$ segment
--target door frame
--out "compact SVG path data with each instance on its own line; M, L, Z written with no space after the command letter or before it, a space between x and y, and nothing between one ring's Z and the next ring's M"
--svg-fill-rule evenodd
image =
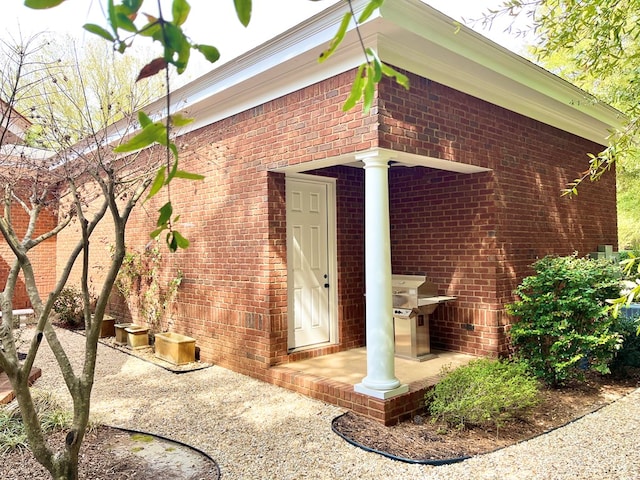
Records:
M288 217L289 205L286 205L287 227L286 241L287 247L287 328L287 341L288 353L317 348L338 343L338 298L337 265L337 221L336 212L337 208L336 193L336 178L296 173L287 173L285 179L285 198L287 198L286 189L290 180L319 184L327 186L327 253L329 277L329 337L328 342L300 347L294 347L294 316L294 300L291 291L293 287L290 257L292 239L289 233Z

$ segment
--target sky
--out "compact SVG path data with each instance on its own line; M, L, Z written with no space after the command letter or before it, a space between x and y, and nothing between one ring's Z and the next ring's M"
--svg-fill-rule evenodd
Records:
M226 61L262 43L340 0L309 1L301 0L254 0L252 20L247 29L237 21L231 0L189 0L193 10L185 29L194 42L215 45L221 52L221 61ZM61 5L53 9L37 11L24 7L23 0L2 0L2 14L0 18L0 38L6 38L9 34L15 38L18 32L25 38L42 31L67 33L81 39L95 37L81 30L84 23L106 24L100 7L106 4L106 0L67 0ZM498 22L490 30L482 29L479 24L473 25L468 21L480 18L487 9L499 6L505 0L422 0L451 17L464 23L500 44L520 54L524 41L504 32L509 22ZM190 76L196 76L202 65L194 64ZM147 0L150 9L155 2ZM169 10L170 2L163 0Z

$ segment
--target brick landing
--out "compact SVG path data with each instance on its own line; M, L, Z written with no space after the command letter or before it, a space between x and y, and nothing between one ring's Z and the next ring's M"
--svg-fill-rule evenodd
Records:
M13 391L9 380L6 373L2 372L0 375L0 404L7 404L12 401L16 397ZM28 383L30 387L40 376L42 372L40 368L34 367L31 371Z
M267 373L270 382L282 387L322 401L348 409L366 416L386 425L393 425L423 411L424 407L424 393L436 383L436 377L410 383L408 393L386 400L381 400L355 392L353 385L328 378L302 372L283 366L277 366L269 369Z
M455 352L434 351L425 361L419 362L395 357L395 373L400 382L409 386L409 393L385 400L375 398L355 392L354 385L362 380L367 370L366 348L358 348L272 367L266 371L267 381L310 397L360 413L386 425L392 425L407 419L424 410L424 393L437 383L442 367L446 365L455 367L466 364L476 357Z

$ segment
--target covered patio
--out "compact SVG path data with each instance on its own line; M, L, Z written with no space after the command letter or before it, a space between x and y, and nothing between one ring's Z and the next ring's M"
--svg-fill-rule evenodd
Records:
M423 398L425 392L438 382L440 372L444 366L459 367L478 357L458 352L432 350L429 358L421 362L395 357L395 375L402 384L408 386L407 393L384 400L356 392L353 387L361 382L367 371L367 347L363 347L331 354L315 357L270 368L267 373L272 383L314 398L349 409L391 425L410 418L421 411L424 405Z

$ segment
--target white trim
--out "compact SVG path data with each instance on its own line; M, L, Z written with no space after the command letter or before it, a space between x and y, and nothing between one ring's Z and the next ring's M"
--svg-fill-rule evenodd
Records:
M315 160L309 162L273 169L273 171L285 173L289 176L303 172L342 165L358 168L362 168L365 166L361 159L373 156L385 156L394 162L392 168L420 166L440 170L469 174L490 171L488 168L446 160L405 152L396 151L384 148L375 148L347 154Z
M620 112L590 96L580 89L462 25L419 0L395 0L385 2L360 29L367 46L376 49L383 61L481 99L603 145L607 144L611 128L621 128L626 119ZM339 2L287 32L233 60L222 65L172 93L171 112L181 111L197 119L179 132L184 134L352 69L364 61L358 37L352 24L333 57L320 64L316 60L332 38L345 12L345 3ZM148 106L145 111L157 120L166 114L164 97ZM352 0L357 13L365 6L368 0Z
M289 293L290 288L289 281L291 277L289 262L289 243L290 239L287 231L287 288L288 304L287 308L288 314L288 352L292 353L296 351L312 349L337 344L339 340L338 331L338 293L337 242L337 213L336 178L295 173L285 175L285 187L289 179L325 185L327 186L327 251L330 289L329 300L329 311L330 333L329 342L300 348L293 346L290 314L293 310L291 303L292 299ZM288 204L285 209L288 213Z

